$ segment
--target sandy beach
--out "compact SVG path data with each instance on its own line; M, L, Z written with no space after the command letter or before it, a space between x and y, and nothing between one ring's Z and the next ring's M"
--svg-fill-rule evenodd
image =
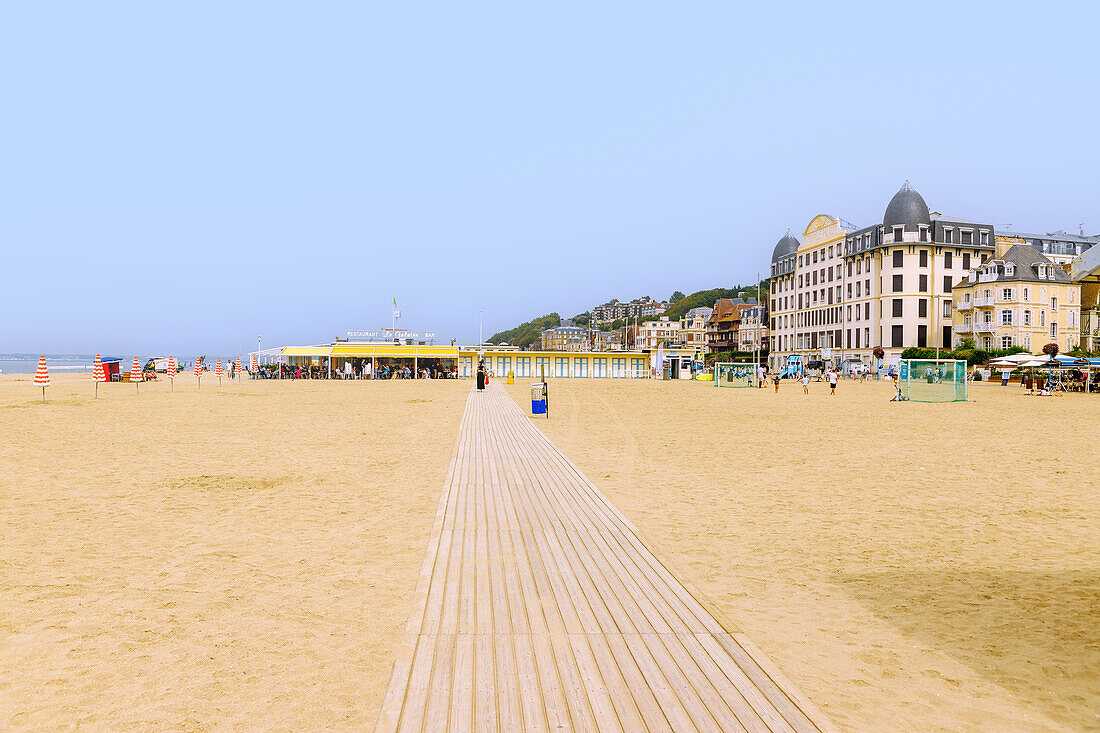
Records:
M716 389L705 383L605 380L555 380L551 386L551 418L537 424L629 516L656 553L695 585L717 616L746 633L844 730L1078 731L1100 729L1100 573L1100 448L1087 427L1100 424L1100 398L1075 395L1053 398L1024 397L1019 388L974 385L969 404L889 403L889 384L842 382L833 398L824 384L812 383L810 396L785 381L778 396L768 389ZM512 397L529 409L529 383L511 386Z
M28 376L0 379L0 578L0 729L344 729L373 727L414 589L469 383L450 382L246 382L218 387L216 378L179 377L174 394L162 383L100 385L100 398L93 401L90 377L55 376L44 407Z
M44 407L28 376L0 378L0 558L0 728L55 729L363 728L374 724L413 593L470 382L247 382L232 384L180 376L171 395L168 383L102 385L95 401L88 376L55 376ZM1040 400L996 387L976 386L967 405L890 404L887 384L842 382L835 398L819 383L808 397L786 382L780 392L637 380L554 380L550 420L537 423L636 524L648 543L730 628L746 632L842 730L1086 730L1100 727L1100 498L1097 494L1100 448L1083 427L1100 424L1100 399L1077 395ZM528 410L529 379L509 391Z

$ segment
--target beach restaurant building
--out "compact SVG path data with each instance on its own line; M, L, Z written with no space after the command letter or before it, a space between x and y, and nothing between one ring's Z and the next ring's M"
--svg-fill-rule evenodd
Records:
M347 378L364 373L375 375L384 366L399 369L407 367L417 373L428 368L434 377L438 373L456 373L461 379L475 376L478 363L482 358L493 375L504 378L510 371L518 378L537 378L543 375L558 378L646 378L654 375L658 369L656 352L643 351L603 352L522 351L512 346L446 346L385 342L357 342L340 340L327 345L305 346L287 346L258 353L262 363L281 362L293 370L299 367L331 378ZM661 349L660 358L665 362L676 361L679 368L674 370L677 375L691 371L685 367L698 357L695 349Z

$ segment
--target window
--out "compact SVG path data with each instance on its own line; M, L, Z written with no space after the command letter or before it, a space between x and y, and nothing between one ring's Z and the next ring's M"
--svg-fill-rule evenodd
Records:
M893 242L901 242L903 239L903 227L899 226L895 226L893 229Z
M849 277L852 276L853 272L853 263L849 260L847 267L847 273Z
M1009 336L1001 336L1001 349L1007 349L1013 347L1013 337Z
M920 242L928 242L928 233L927 226L919 226L919 238L918 236Z
M1027 309L1023 311L1023 326L1031 326L1031 309Z
M1050 325L1050 330L1049 332L1050 338L1056 340L1057 338L1057 322L1052 321Z
M855 269L856 274L861 274L861 268L862 262L861 260L857 260L855 264L856 264L856 271Z
M870 310L871 306L869 301L865 303L865 308L864 319L869 320L870 318Z
M919 267L928 267L928 251L923 249L919 251Z
M1001 295L1001 299L1007 301L1012 300L1012 290L1008 288L1003 288Z
M899 249L893 252L893 267L903 267L903 257L904 255L903 250Z
M961 231L961 244L968 245L972 244L972 231Z
M951 292L952 286L952 277L949 275L945 275L943 278L943 292L947 293Z
M943 301L943 318L950 318L952 315L952 301Z
M917 346L922 348L927 346L927 325L918 325L917 330Z
M1044 328L1046 324L1045 311L1040 309L1039 312L1039 326Z
M943 264L945 268L951 268L953 263L952 258L953 257L952 252L948 251L944 252Z
M850 282L847 286L847 296L848 298L852 298L853 288L853 286Z
M919 292L928 292L928 275L922 274L919 277Z
M856 298L861 297L861 283L858 282L855 284L856 288Z
M953 230L950 228L944 228L944 236L943 241L946 243L953 243Z
M848 304L846 311L846 319L850 321L852 318L852 306Z
M981 245L988 245L988 240L989 232L984 230L979 233L979 240Z
M918 317L924 318L927 317L927 299L922 298L918 300Z
M1058 302L1056 297L1052 297L1050 302L1052 302L1050 306L1052 311L1056 311L1058 307Z
M1001 325L1005 325L1009 326L1013 325L1013 312L1010 310L1001 310L1001 319L1000 321Z
M893 298L892 301L892 317L903 317L903 299L899 298Z
M892 288L893 292L901 292L903 289L903 275L893 275Z
M891 347L903 347L903 325L893 325L891 332Z
M962 268L967 271L970 267L970 253L962 253Z
M818 261L818 255L817 251L814 251L812 256L813 258L813 263L817 263Z

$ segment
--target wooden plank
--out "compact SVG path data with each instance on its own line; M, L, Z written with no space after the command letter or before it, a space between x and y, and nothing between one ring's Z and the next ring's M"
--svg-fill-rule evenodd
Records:
M473 720L473 729L479 731L496 731L498 726L497 707L498 698L503 699L506 693L498 695L496 663L494 639L498 637L492 633L473 637L473 650L474 656L472 681L474 697ZM519 720L518 710L514 719ZM507 688L511 689L512 685L508 683Z
M461 634L456 636L454 663L452 674L452 688L450 698L450 709L448 729L456 731L469 731L474 729L475 636L467 634Z

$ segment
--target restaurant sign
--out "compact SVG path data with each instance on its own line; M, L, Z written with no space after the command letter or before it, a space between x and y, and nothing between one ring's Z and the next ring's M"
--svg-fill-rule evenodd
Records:
M436 336L435 332L426 331L422 332L411 331L403 329L382 328L370 330L346 330L347 339L359 341L380 341L391 342L396 339L403 341L408 339L433 343Z

